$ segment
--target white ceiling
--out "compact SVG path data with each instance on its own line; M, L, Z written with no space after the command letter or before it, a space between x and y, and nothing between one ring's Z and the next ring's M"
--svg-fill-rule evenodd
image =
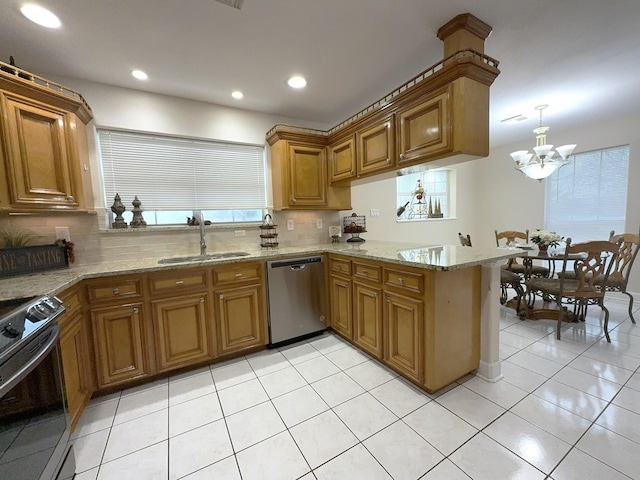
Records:
M491 143L493 147L533 136L531 130L539 124L534 106L547 103L543 122L551 127L549 138L553 144L553 132L640 110L640 0L335 0L245 0L240 11L212 0L34 0L58 14L64 27L52 31L31 23L19 13L20 0L1 0L0 5L0 60L7 62L12 54L18 66L44 76L65 76L285 116L334 126L443 58L443 43L435 36L439 27L458 14L470 12L494 28L485 45L485 53L499 60L501 73L491 88ZM307 88L299 92L286 87L285 79L296 72L309 80ZM530 119L510 127L499 120L521 113ZM148 72L150 79L142 83L132 78L129 72L136 67ZM230 97L233 89L243 90L245 97L240 102Z

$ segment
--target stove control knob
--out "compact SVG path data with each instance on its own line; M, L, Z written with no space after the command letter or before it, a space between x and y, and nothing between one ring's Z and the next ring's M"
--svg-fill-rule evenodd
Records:
M22 333L22 330L19 330L21 329L14 327L10 322L5 325L4 330L8 335L12 337L16 337Z
M37 322L46 319L48 315L47 311L40 305L42 304L37 304L28 309L27 316L28 319L33 322Z

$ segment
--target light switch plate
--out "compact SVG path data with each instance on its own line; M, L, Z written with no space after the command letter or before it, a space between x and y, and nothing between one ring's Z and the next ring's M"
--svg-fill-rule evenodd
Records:
M323 220L319 218L318 220L317 218L317 229L322 229L323 227Z
M68 241L71 241L69 227L55 227L56 239L64 239Z
M246 231L244 230L236 230L234 231L235 237L245 237L246 235Z
M290 220L287 220L287 229L290 230L294 230L294 222L291 218Z

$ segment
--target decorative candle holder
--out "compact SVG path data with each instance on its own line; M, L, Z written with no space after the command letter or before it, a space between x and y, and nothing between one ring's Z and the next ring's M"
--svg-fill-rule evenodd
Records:
M111 226L112 228L116 229L120 229L127 228L127 225L122 215L126 208L122 202L120 197L118 193L116 193L112 207L111 205L111 210L116 216Z
M141 208L141 202L136 195L132 203L133 207L132 213L133 211L133 218L129 225L133 228L146 227L147 225L146 221L143 218L142 214L143 210Z

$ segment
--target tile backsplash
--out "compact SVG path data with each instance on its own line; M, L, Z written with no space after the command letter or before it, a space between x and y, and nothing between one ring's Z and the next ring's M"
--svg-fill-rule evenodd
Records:
M107 217L101 211L96 214L20 215L0 218L0 228L14 231L29 230L39 237L30 244L50 244L56 240L56 227L68 227L76 258L76 264L88 264L111 260L124 260L149 256L165 256L194 255L199 253L199 227L188 227L172 229L159 227L119 230L105 230L105 224L101 219ZM329 225L341 225L340 212L308 211L276 211L271 214L277 227L279 246L290 246L330 242ZM254 248L260 248L260 230L256 224L242 226L238 225L227 227L207 226L206 237L208 252ZM287 221L293 221L294 230L287 230ZM245 236L236 236L235 231L245 231ZM319 219L323 227L318 229Z

